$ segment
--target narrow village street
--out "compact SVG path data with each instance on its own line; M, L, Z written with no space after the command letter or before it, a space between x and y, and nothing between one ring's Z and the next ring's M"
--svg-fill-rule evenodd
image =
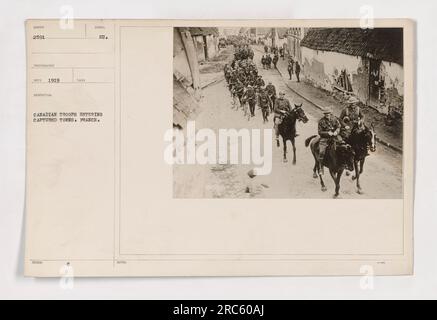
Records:
M287 155L289 162L284 163L282 157L282 141L279 149L273 141L273 168L270 175L256 177L252 179L247 174L251 167L243 165L211 165L204 168L204 178L197 181L204 186L199 186L203 191L205 198L329 198L333 197L334 183L326 169L324 179L328 190L322 193L319 180L312 177L314 161L310 149L305 147L304 142L307 137L317 134L317 124L323 113L312 104L289 89L281 74L276 69L264 70L260 62L262 54L254 47L256 65L266 84L270 81L275 85L277 92L284 91L287 99L293 104L303 104L303 108L309 120L306 124L298 121L297 130L299 135L296 139L297 157L296 165L292 164L292 150L290 141ZM363 195L356 194L356 185L351 176L343 175L341 182L340 198L400 198L402 194L402 154L382 145L378 144L376 152L367 157L361 180ZM231 96L224 80L212 84L203 89L203 96L202 109L196 120L196 129L207 128L213 129L217 133L219 129L236 129L249 128L271 129L274 124L270 114L269 123L263 124L261 112L257 105L255 117L248 120L244 115L242 109L233 107Z

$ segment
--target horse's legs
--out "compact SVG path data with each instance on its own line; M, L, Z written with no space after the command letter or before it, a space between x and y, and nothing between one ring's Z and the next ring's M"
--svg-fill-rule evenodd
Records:
M364 157L360 162L360 174L364 173L363 172L364 165L365 159Z
M335 184L335 192L334 197L337 197L338 195L338 189L339 189L337 185L337 174L331 169L329 169L330 174Z
M313 178L316 179L318 178L318 174L317 174L319 170L318 167L318 161L313 151L314 164L313 171Z
M283 137L283 162L288 162L286 155L287 153L287 142L286 138Z
M330 174L334 182L336 181L336 174L333 170L329 169Z
M335 198L339 196L340 184L341 174L342 176L343 170L341 170L337 172L335 181L335 194L334 196Z
M319 177L321 185L321 189L323 192L327 191L327 189L324 183L323 178L323 174L322 176L319 172Z
M296 164L296 151L295 142L295 138L292 138L291 140L293 151L293 164Z
M359 167L359 171L356 167L355 171L355 175L352 176L352 180L353 180L357 179L358 175L363 173L364 163L365 162L365 158L364 158L359 161L360 166Z
M358 161L354 161L355 176L357 189L357 193L360 194L361 194L361 188L359 180L360 176L360 172L359 163Z
M313 169L313 178L315 178L319 177L322 191L325 192L327 189L323 180L322 174L320 174L320 167L324 165L320 163L318 159L318 152L313 144L311 144L311 149L315 162ZM317 170L317 174L316 172Z
M314 179L318 178L318 173L317 175L318 169L318 163L316 159L315 158L315 163L313 169L313 177Z

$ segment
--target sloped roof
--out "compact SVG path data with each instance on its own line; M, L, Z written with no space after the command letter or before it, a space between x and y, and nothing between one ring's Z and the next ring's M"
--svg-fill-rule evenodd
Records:
M190 27L189 30L192 36L201 36L212 35L217 36L219 35L218 28L214 27Z
M390 62L394 62L403 65L403 32L402 28L378 28L372 29L350 28L310 28L301 42L301 46L316 50L339 52L340 53L364 57L370 57Z

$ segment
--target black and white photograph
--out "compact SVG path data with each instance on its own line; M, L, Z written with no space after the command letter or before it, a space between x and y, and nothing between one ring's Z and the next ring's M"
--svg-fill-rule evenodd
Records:
M326 199L330 198L351 199L401 199L403 192L403 168L404 55L403 28L378 28L260 27L175 27L173 34L173 133L168 155L173 164L173 198L209 198Z

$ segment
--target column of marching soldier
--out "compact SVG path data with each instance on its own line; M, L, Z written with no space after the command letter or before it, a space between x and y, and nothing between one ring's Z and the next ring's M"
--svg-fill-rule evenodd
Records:
M255 107L258 105L262 113L264 123L268 122L270 114L277 111L277 109L290 108L290 103L285 97L283 92L279 92L279 98L277 98L276 89L274 85L270 82L266 85L262 77L258 72L256 65L253 60L254 54L253 49L247 44L234 44L235 51L232 63L224 65L224 74L233 100L232 103L236 109L242 108L246 117L250 118L255 116ZM278 59L278 52L273 52L275 57L273 60L275 66ZM269 60L263 56L262 61L264 66L265 59Z
M262 111L264 121L268 121L268 115L273 109L276 96L276 88L270 83L266 86L262 76L258 74L257 68L253 60L254 54L253 49L246 44L235 45L234 59L231 64L226 64L224 68L224 74L233 100L232 104L237 108L243 108L245 116L251 117L255 117L255 106L258 105Z

